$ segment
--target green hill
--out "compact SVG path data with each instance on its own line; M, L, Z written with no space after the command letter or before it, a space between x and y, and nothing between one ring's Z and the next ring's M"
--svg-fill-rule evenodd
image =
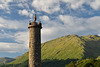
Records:
M81 36L73 35L66 35L68 36L63 36L63 37L52 40L45 43L43 43L42 48L42 60L47 59L58 59L59 60L64 59L65 60L69 58L70 59L80 59L84 58L91 57L97 58L100 54L100 37L96 35Z
M28 60L29 56L29 54L28 56L29 52L26 52L26 53L18 58L16 58L18 59L7 64L18 64L23 63Z
M42 56L42 67L63 67L71 61L73 61L71 60L75 61L79 59L83 59L88 57L89 58L93 57L94 58L98 58L96 57L100 56L100 36L94 35L83 36L71 35L67 35L62 37L46 42L41 45L42 49L41 48ZM23 65L25 64L23 63L27 63L27 66L26 67L28 66L28 52L26 53L22 56L20 57L16 60L12 62L11 62L8 64L6 65L11 65L15 64L16 66L13 67L21 67L16 65ZM24 67L26 66L22 66Z
M0 65L8 63L15 60L14 58L2 57L0 59Z
M24 55L20 56L15 60L11 62L0 66L1 67L28 67L28 59L29 55L28 54L30 53L26 52Z

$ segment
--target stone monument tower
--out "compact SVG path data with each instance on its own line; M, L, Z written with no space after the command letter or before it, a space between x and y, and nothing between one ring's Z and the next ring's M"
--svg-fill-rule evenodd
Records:
M31 24L30 22L28 27L29 29L29 67L41 67L41 32L42 24L41 23L37 23L36 20L36 15L35 13L34 20Z

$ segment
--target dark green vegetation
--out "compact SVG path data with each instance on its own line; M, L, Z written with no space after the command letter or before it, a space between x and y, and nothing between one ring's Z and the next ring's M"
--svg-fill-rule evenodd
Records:
M59 38L46 42L41 45L42 49L41 48L42 56L42 67L65 67L66 64L70 63L73 65L75 64L73 63L76 62L78 60L84 59L88 57L89 58L98 58L96 57L100 56L100 37L96 35L81 36L73 35L66 35L68 36L64 36L60 38ZM22 56L18 58L16 58L18 59L14 61L9 63L8 65L7 63L5 67L27 67L28 65L28 52L26 53ZM72 62L70 61L75 61L74 62ZM3 67L5 66L0 66ZM99 60L98 61L99 63Z
M72 61L64 67L100 67L100 60L96 60L92 58L86 58L88 59L80 60L75 63Z
M0 65L8 63L15 60L16 59L6 57L2 57L1 59L0 57Z

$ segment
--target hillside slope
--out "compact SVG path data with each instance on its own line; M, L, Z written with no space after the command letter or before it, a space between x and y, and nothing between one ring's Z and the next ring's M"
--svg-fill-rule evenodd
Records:
M89 57L98 58L96 57L100 56L100 36L94 35L90 35L86 36L82 36L81 39L83 39L85 42L85 47L84 45L85 50L84 48L85 54L84 52L85 57L84 55L85 58Z
M52 40L45 43L43 43L42 48L42 60L47 59L60 59L58 60L64 59L65 60L69 58L70 59L80 59L90 57L97 58L100 54L100 37L96 35L81 36L73 35L66 35L68 36L63 36L63 37Z
M60 66L64 67L64 64L68 63L66 62L69 61L77 59L81 59L89 57L92 58L90 57L97 58L99 55L100 57L100 51L99 53L100 49L100 36L94 35L83 36L71 35L67 35L62 37L46 42L41 45L42 49L41 48L42 56L42 67L60 67ZM20 57L16 60L8 64L17 64L21 63L20 64L25 62L28 61L28 53L25 54L21 57ZM54 66L49 66L51 65L56 65Z
M29 52L26 52L26 53L18 58L16 58L18 59L7 64L18 64L23 63L28 60L29 56L29 54L28 56Z
M0 64L5 64L15 60L14 58L2 57L0 59Z
M85 43L79 36L75 35L66 35L68 36L63 36L63 37L52 40L47 42L42 45L43 46L42 49L42 57L43 61L45 59L58 59L59 60L64 59L65 60L69 58L70 59L81 59L84 55L84 50L85 48L84 47Z

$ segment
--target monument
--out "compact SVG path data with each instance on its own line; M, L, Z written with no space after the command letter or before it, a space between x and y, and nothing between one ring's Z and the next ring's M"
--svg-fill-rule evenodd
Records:
M41 67L41 33L42 25L39 21L39 23L36 22L36 15L35 13L34 20L31 24L30 22L28 27L29 29L29 67Z

